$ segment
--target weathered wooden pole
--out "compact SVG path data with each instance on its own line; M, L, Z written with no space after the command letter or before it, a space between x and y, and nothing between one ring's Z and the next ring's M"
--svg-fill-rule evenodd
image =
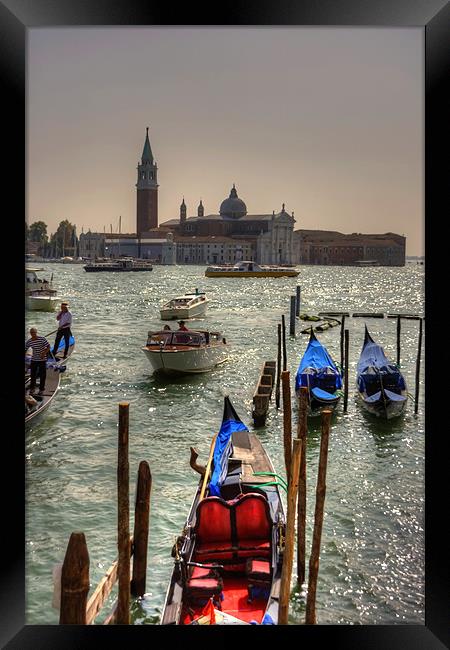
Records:
M290 471L290 479L288 487L287 505L286 535L281 580L279 602L278 625L287 625L288 621L289 603L290 590L293 559L295 529L296 507L296 502L298 490L300 460L301 448L301 442L297 437L293 442L293 448Z
M397 365L400 365L400 345L401 325L401 317L399 314L397 317Z
M298 495L298 507L297 512L298 516L297 527L297 583L300 587L305 580L306 529L306 453L307 431L308 393L307 387L301 387L298 402L298 415L297 436L301 441L301 454Z
M342 315L340 334L340 354L341 372L343 372L344 366L344 331L345 315Z
M152 482L152 478L149 465L146 461L141 461L139 465L136 494L134 527L133 542L133 567L132 578L130 587L132 596L143 596L145 592L146 582L148 538L149 532L150 500Z
M300 313L300 307L301 291L301 287L298 285L297 284L296 291L296 316L299 317Z
M284 370L281 374L283 401L283 428L284 452L287 481L289 484L289 475L291 462L292 436L292 425L291 402L290 379L290 375L289 371Z
M330 426L332 411L327 409L322 411L322 425L320 451L318 475L316 494L316 499L314 525L312 545L309 566L308 587L305 622L307 624L316 624L316 613L315 609L317 582L319 567L320 550L324 511L324 506L326 490L326 475L327 465L328 445Z
M419 335L418 350L416 364L415 390L415 402L414 413L416 414L418 413L419 397L419 389L420 367L422 338L423 328L423 320L424 319L420 318L419 327Z
M345 328L345 346L344 369L344 405L343 409L345 413L347 412L348 396L349 389L348 384L348 376L349 354L349 330Z
M283 371L287 371L287 360L286 339L286 334L285 317L283 313L282 318L282 342L283 364Z
M59 624L65 624L86 625L86 608L89 589L89 556L84 533L80 532L73 532L70 537L61 571L61 592L60 615Z
M280 387L281 365L281 324L278 324L277 328L278 336L278 346L277 359L276 382L276 389L275 394L276 406L277 410L280 406Z
M130 620L130 544L129 521L129 471L128 450L129 428L129 402L120 402L119 406L118 451L117 481L118 487L118 600L115 623L120 624L129 624Z
M295 336L295 316L296 300L296 296L291 296L290 303L290 336Z

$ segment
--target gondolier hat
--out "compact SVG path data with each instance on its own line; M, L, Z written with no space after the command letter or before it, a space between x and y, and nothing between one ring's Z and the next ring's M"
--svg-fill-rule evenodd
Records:
M177 322L179 323L177 324L181 325L183 324L184 326L185 322L184 320L181 320Z
M61 306L66 305L64 306L69 306L68 302L64 301L62 303L61 301Z

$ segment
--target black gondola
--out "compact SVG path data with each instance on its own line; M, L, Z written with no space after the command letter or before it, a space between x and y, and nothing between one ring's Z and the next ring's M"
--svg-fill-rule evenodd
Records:
M161 624L187 625L192 624L277 624L285 526L283 508L279 490L280 481L284 488L283 479L275 480L272 464L256 435L250 433L237 415L228 397L225 397L222 424L219 432L212 440L210 458L200 481L183 530L173 548L174 566L161 618Z

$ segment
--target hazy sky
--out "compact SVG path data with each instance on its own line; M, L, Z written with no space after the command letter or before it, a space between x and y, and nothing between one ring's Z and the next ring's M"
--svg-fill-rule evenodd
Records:
M422 28L348 28L338 27L238 28L143 27L89 28L32 28L28 33L27 221L45 220L50 234L66 217L80 229L117 232L121 214L121 232L136 232L136 168L142 153L147 125L158 172L159 223L179 216L179 207L184 195L189 217L195 214L201 197L206 213L218 213L221 201L228 196L233 183L249 214L279 212L283 202L296 219L295 228L375 233L391 231L407 236L407 255L424 254L424 41Z

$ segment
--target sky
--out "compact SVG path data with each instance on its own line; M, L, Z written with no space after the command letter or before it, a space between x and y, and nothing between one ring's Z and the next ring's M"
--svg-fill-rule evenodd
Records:
M32 28L28 30L27 98L27 178L26 207L28 224L42 219L52 234L61 220L68 219L80 231L119 232L136 232L136 195L137 167L144 146L146 127L158 169L158 223L177 217L184 196L188 216L196 215L200 198L207 214L216 213L234 183L250 214L280 212L282 205L296 218L295 229L336 230L345 233L375 233L394 232L406 236L406 255L424 255L424 37L422 28L316 27L181 27Z

